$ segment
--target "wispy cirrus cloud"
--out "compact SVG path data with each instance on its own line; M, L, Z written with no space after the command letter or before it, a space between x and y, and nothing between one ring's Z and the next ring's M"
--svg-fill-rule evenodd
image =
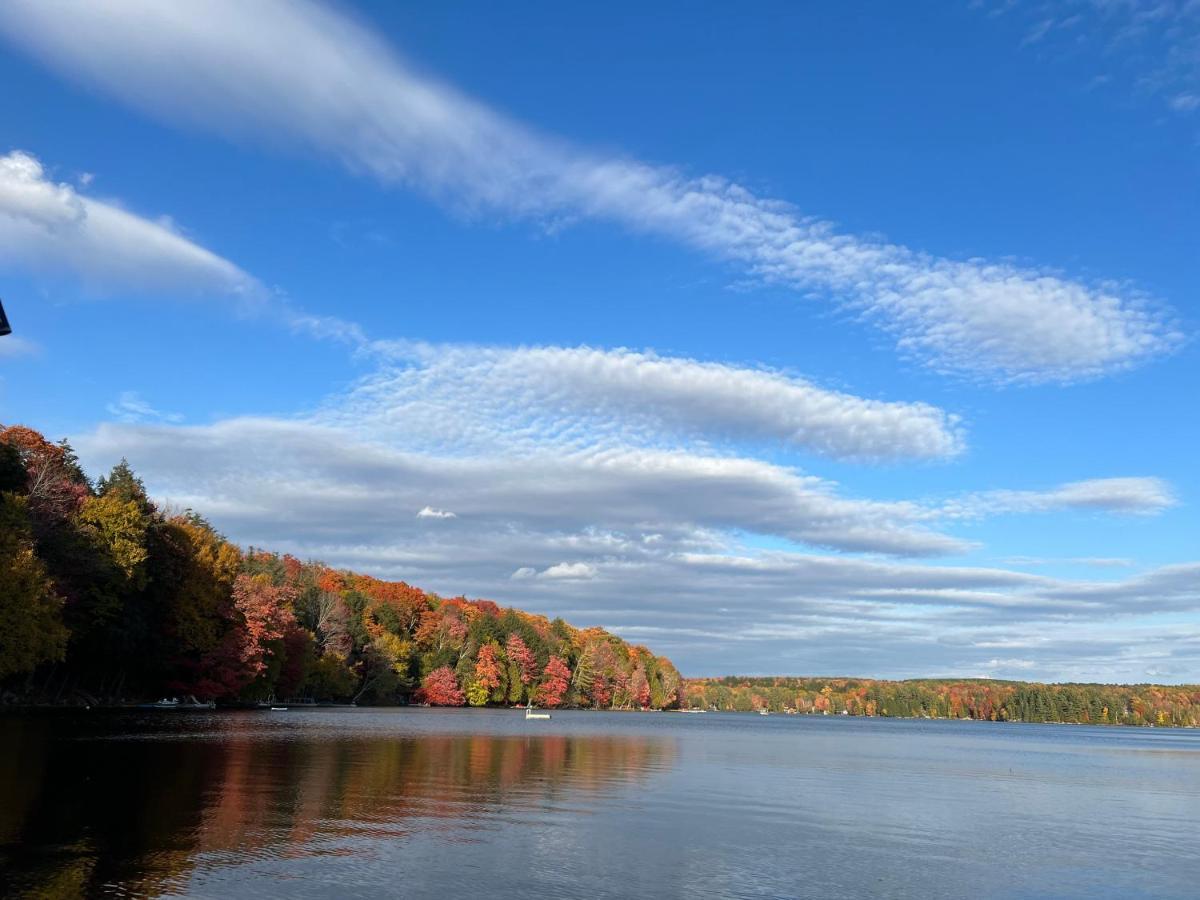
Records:
M1135 565L1134 560L1124 557L1075 557L1053 558L1034 556L1014 556L1005 558L1003 562L1007 565L1022 567L1034 567L1064 564L1103 568L1131 568Z
M951 517L979 517L997 514L1051 512L1069 510L1141 515L1153 515L1175 506L1178 501L1169 483L1157 477L1113 477L1071 482L1044 490L998 490L975 493L948 501L941 507L942 514Z
M457 540L465 557L480 529L526 533L532 543L553 534L573 533L596 527L633 534L676 533L708 529L748 531L836 549L906 555L941 554L965 549L967 543L929 529L919 508L907 503L874 501L841 496L834 483L756 459L620 446L566 453L553 441L538 452L509 452L500 445L487 454L465 456L428 447L396 447L358 437L348 431L311 421L236 418L208 426L172 428L106 425L82 441L93 453L109 454L117 447L173 501L204 509L237 534L256 533L278 519L281 508L299 528L338 533L360 540L403 542L429 534L409 515L397 517L395 509L453 509L456 529L436 529L435 540ZM270 473L243 465L242 452L271 462Z
M532 578L577 580L595 578L598 570L596 566L588 563L578 562L571 563L561 562L550 566L540 571L532 567L521 567L512 574L511 579L521 579Z
M1175 503L1170 486L1155 478L1094 479L1037 490L994 490L955 497L881 501L848 495L839 484L770 458L778 447L801 448L854 458L876 458L890 445L894 458L956 451L960 440L955 419L927 405L863 400L778 373L623 350L388 345L379 350L380 368L304 417L231 419L189 428L104 426L78 444L102 455L123 446L166 496L208 511L250 542L267 543L265 530L285 509L300 542L335 533L352 542L399 544L428 540L459 543L464 558L478 551L480 532L524 535L529 546L503 562L503 577L524 568L545 572L560 564L595 565L594 560L565 553L543 559L558 536L593 532L624 536L643 552L672 553L740 533L848 552L912 556L959 553L972 545L947 531L960 520L1005 514L1049 514L1065 510L1153 514ZM113 413L127 423L145 411L134 401ZM607 546L602 555L619 559L626 551Z
M1184 92L1173 95L1168 102L1168 106L1172 109L1178 112L1192 112L1200 108L1200 94Z
M156 297L222 297L231 301L231 308L239 314L256 316L293 331L323 340L332 340L357 349L369 349L370 341L359 325L336 317L307 312L230 261L186 237L168 216L150 218L128 211L115 199L102 200L87 196L68 183L54 180L40 160L30 153L16 150L0 157L0 269L17 270L56 281L67 274L89 291L101 295L129 292ZM0 353L31 352L37 345L25 339L9 337ZM88 173L78 179L85 188L93 179Z
M16 335L9 335L0 340L0 359L12 359L37 356L41 351L41 346L35 341Z
M481 451L497 444L534 446L554 438L566 448L611 443L647 445L695 440L719 443L768 443L840 459L867 461L951 459L962 451L965 441L958 417L926 403L868 399L818 386L798 376L776 371L619 349L541 346L508 348L471 345L376 343L372 345L384 363L348 393L329 402L321 418L376 437L420 436L431 444L452 445L459 451Z
M162 422L176 424L183 421L183 416L178 413L160 411L154 407L136 391L123 391L116 400L106 404L106 410L116 421L125 423Z
M169 220L144 218L112 203L87 197L65 182L53 182L38 158L19 150L0 157L0 265L48 275L68 271L91 288L106 291L114 289L191 294L230 294L249 298L262 290L256 281L239 267L182 235Z
M410 184L453 208L559 221L582 217L611 221L638 232L662 235L735 264L755 277L830 299L893 332L901 351L937 369L998 381L1063 382L1100 376L1170 352L1182 339L1169 317L1122 287L1071 280L1053 272L999 261L945 259L894 243L857 237L719 177L692 177L677 169L591 153L522 125L417 71L368 29L326 6L311 2L208 3L202 7L131 0L96 5L58 0L14 0L0 9L0 32L46 61L153 114L237 137L292 141L386 182Z
M447 435L415 428L408 432L358 433L318 417L305 419L240 418L197 427L106 425L76 441L91 457L128 456L164 497L205 510L241 539L262 544L274 537L319 546L335 534L343 544L403 546L416 565L425 542L456 546L463 561L480 555L484 536L503 534L522 550L505 553L491 577L506 578L517 568L544 572L562 563L595 565L597 556L613 563L634 554L669 555L727 541L734 534L761 535L819 548L900 556L942 555L966 551L971 544L943 530L960 518L1001 513L1047 513L1076 507L1108 513L1152 513L1168 488L1150 479L1156 494L1142 498L1120 479L1067 485L1041 492L1021 491L989 508L981 498L1005 493L970 495L965 500L881 501L844 495L836 483L761 459L680 447L638 446L611 440L576 448L556 430L507 440L503 419L493 422L484 453L445 445ZM620 535L620 541L584 539L588 552L564 553L563 535ZM432 519L444 524L430 531L419 522ZM397 516L403 510L419 509L417 516ZM457 427L452 413L445 417L451 430Z
M1096 71L1091 86L1121 83L1125 88L1152 97L1176 114L1189 115L1200 109L1200 4L1187 0L1069 0L1057 3L974 0L972 5L988 11L989 15L1016 18L1025 24L1021 46L1036 52L1046 51L1053 59L1088 58Z
M698 423L659 419L652 442L621 420L644 421L645 410L621 400L628 388L620 383L605 415L613 421L590 441L587 402L544 389L543 380L570 382L553 347L553 367L532 377L504 350L450 390L441 384L453 374L417 361L414 384L390 371L364 382L303 418L238 418L200 426L112 423L72 439L88 466L98 472L125 455L159 498L204 511L230 538L416 583L436 591L484 596L611 628L632 639L650 640L694 671L744 670L747 653L767 670L905 674L1002 672L1016 660L1028 660L1031 677L1078 677L1101 671L1097 646L1119 659L1103 671L1137 679L1147 669L1191 671L1193 633L1129 636L1136 622L1200 608L1194 564L1160 569L1112 582L1064 580L1007 568L919 563L906 558L960 553L970 546L950 531L966 514L1044 514L1080 508L1110 513L1153 512L1170 488L1138 479L1070 483L1038 491L984 492L953 500L880 501L846 495L838 485L794 468L694 441ZM671 360L620 351L598 362L653 380ZM526 419L510 423L504 394L529 403ZM457 415L471 392L482 413L464 425ZM414 411L396 400L426 392L431 405ZM594 349L567 363L595 367ZM768 378L766 392L793 389ZM456 347L436 351L454 361Z

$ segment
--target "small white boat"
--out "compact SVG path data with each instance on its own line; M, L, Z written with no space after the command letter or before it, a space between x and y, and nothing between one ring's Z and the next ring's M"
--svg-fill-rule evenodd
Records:
M199 701L191 694L182 700L177 697L164 698L152 703L139 704L138 709L182 710L215 709L215 701Z
M548 720L552 718L550 713L536 711L530 703L525 710L525 716L526 720L535 719L544 719Z
M761 707L758 711L760 715L765 716L769 715L769 710L765 707Z
M289 707L285 706L270 706L271 711L287 711Z

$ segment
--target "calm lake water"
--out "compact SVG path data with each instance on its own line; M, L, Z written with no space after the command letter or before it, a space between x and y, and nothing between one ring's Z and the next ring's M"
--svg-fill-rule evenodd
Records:
M306 709L285 712L84 714L0 717L0 883L14 896L346 897L866 897L1187 897L1200 897L1200 732L811 717L560 712L549 722L527 722L513 711Z

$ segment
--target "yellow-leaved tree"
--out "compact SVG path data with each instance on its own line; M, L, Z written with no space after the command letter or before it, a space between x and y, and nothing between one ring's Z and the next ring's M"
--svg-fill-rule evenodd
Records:
M26 499L13 493L0 493L0 679L30 671L45 662L59 661L64 658L68 634L61 617L62 603L43 564L34 553Z

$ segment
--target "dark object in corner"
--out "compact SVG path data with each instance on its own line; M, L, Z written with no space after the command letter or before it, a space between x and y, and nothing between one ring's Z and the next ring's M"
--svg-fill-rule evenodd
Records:
M11 334L12 329L8 321L3 308L2 302L0 302L0 336Z

